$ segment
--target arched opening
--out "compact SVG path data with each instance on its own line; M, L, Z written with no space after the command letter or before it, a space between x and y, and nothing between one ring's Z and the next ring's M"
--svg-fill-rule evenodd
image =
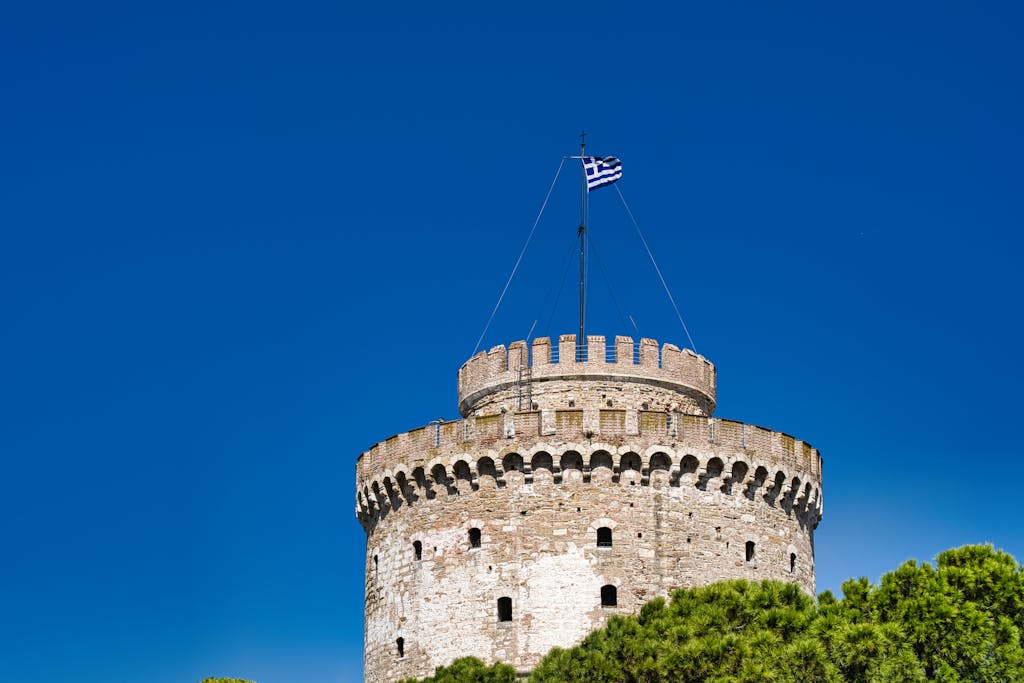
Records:
M669 482L669 474L671 467L671 459L666 453L658 452L653 455L650 461L649 467L650 475L650 483L655 486L664 485Z
M404 657L405 651L404 647L405 643L404 642L404 638L398 637L396 641L398 656L400 658Z
M632 452L622 454L619 466L620 473L619 477L622 484L628 482L628 485L636 485L640 480L641 461L639 455Z
M597 531L597 547L603 547L608 548L612 547L612 530L608 527L600 527Z
M421 541L416 540L413 544L414 554L414 558L417 562L422 559L422 545Z
M775 476L770 487L764 494L764 498L769 504L774 505L781 493L785 485L786 476L784 472L778 471Z
M737 461L733 463L730 475L723 484L721 489L723 493L729 494L733 494L735 485L742 484L750 468L745 462Z
M745 545L745 558L747 562L752 562L755 558L755 542L751 541L747 541Z
M459 460L453 466L453 475L455 479L455 487L460 494L469 493L472 489L472 475L467 461Z
M396 482L402 495L407 503L413 503L418 498L409 482L407 475L404 472L400 471L396 475Z
M425 493L428 500L435 498L436 494L432 489L432 485L427 478L423 468L422 467L418 467L413 470L413 480L418 488Z
M799 477L793 477L789 483L785 492L785 495L781 502L784 510L788 513L792 510L795 505L795 502L800 490L801 485L801 481Z
M659 470L668 471L671 467L671 459L666 453L658 452L652 456L650 463L650 471Z
M695 485L697 480L697 473L701 464L696 457L690 454L686 454L680 461L679 472L677 479L680 486L688 486Z
M499 480L499 486L510 486L517 487L525 483L525 470L523 457L517 453L509 453L501 460L502 468L502 474Z
M390 503L392 508L396 510L400 508L404 502L399 493L399 490L396 482L390 477L385 477L383 482L385 493Z
M469 540L471 548L477 548L481 547L481 529L473 527L469 531Z
M613 466L613 461L611 455L606 451L601 450L591 454L590 463L591 476L593 481L607 481L612 478Z
M551 455L543 450L533 455L530 463L531 473L533 483L539 483L545 484L553 482L553 461Z
M504 457L502 461L503 468L505 472L519 471L519 472L523 471L523 457L516 453L510 453Z
M500 597L497 601L498 622L512 622L512 599L509 597Z
M561 479L566 483L582 481L582 458L580 454L574 451L568 451L561 456L560 461Z
M482 488L493 488L496 486L497 478L496 468L493 460L488 457L482 457L477 462L477 469L479 486Z
M617 588L613 585L602 585L601 592L601 607L613 607L617 605Z
M710 481L721 476L724 469L724 463L720 458L714 457L708 461L704 472L699 477L696 485L699 490L708 490L708 486Z
M796 553L790 553L790 572L795 574L796 563L797 557Z
M535 472L542 469L550 471L552 468L552 459L551 455L544 451L540 451L534 455L531 461L531 469Z
M796 502L797 508L798 506L801 510L805 510L811 498L812 492L812 487L810 483L807 483L804 488L802 493Z
M431 477L436 487L438 493L442 491L449 494L454 491L450 485L448 474L444 466L440 464L436 464L431 470Z
M744 494L749 500L754 500L757 490L763 487L768 477L768 472L766 468L762 466L756 467L756 469L753 477Z

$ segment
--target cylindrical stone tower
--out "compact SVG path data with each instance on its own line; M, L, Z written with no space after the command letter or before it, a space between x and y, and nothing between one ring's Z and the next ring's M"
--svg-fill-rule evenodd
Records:
M357 515L366 532L365 680L379 683L423 676L461 656L473 655L528 671L554 646L569 647L603 624L610 614L635 613L645 602L678 587L689 587L729 578L770 579L795 582L810 595L814 593L813 531L821 518L821 457L812 446L780 432L712 417L715 404L715 369L705 358L667 343L619 337L609 347L601 336L588 336L583 354L578 354L575 335L563 335L554 349L547 338L499 346L471 358L458 372L460 421L434 424L384 440L363 454L357 462Z

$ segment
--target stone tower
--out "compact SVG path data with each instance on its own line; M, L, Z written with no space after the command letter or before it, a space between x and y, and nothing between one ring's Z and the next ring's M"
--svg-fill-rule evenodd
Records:
M777 431L713 417L716 389L714 365L696 353L649 339L589 337L578 354L575 335L563 335L554 347L547 338L495 347L468 360L458 372L459 422L439 422L389 438L362 454L357 463L356 515L366 532L365 679L374 683L423 676L461 656L472 655L529 671L552 646L570 647L615 614L635 613L648 600L678 588L732 578L792 581L812 596L815 588L813 534L822 514L821 457L809 444Z

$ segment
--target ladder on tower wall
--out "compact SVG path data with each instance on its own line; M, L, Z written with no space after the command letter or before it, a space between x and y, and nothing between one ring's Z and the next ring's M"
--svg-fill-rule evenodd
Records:
M520 348L520 361L517 373L517 387L518 411L532 410L532 366L528 364L525 356L524 350Z

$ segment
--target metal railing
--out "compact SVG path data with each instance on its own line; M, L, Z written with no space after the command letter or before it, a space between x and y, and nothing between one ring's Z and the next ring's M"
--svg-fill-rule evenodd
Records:
M605 362L610 363L614 363L618 362L617 347L615 343L607 343L605 346ZM574 348L574 358L578 359L582 362L589 361L589 349L588 345L584 345L576 344ZM633 364L640 364L640 345L634 342L632 346L631 360ZM551 364L557 364L560 360L559 344L552 344L550 348L551 350ZM659 348L659 366L661 365L660 350Z

